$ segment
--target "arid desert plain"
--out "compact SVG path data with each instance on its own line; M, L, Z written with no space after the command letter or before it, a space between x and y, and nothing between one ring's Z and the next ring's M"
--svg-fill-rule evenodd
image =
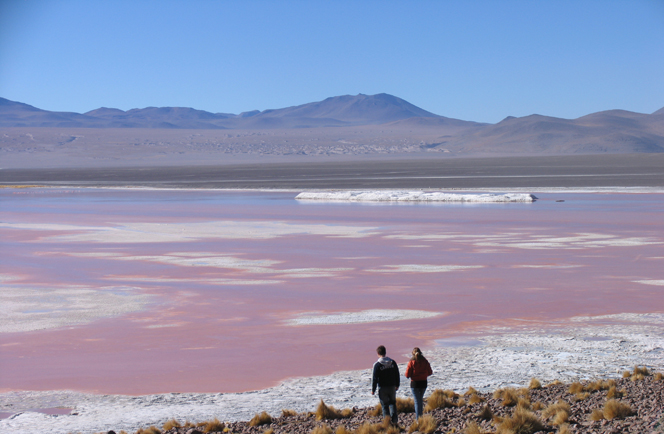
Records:
M276 414L283 408L312 411L319 399L340 407L375 405L369 391L369 372L378 343L388 346L388 354L403 364L413 346L421 347L433 364L432 388L463 389L471 386L488 391L506 385L525 385L533 376L545 381L614 377L637 364L664 369L664 198L660 187L545 188L479 189L446 193L471 194L468 202L409 202L294 199L300 191L47 187L1 189L2 295L0 406L0 432L95 432L111 429L133 430L175 417L186 420L249 420L258 410ZM537 200L522 202L476 202L471 198L487 192L535 196Z

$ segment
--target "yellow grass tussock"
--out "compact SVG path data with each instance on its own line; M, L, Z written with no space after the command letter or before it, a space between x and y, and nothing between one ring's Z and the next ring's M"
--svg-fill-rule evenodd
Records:
M530 410L531 408L531 404L530 400L526 398L520 397L517 402L517 407L518 407Z
M598 409L594 409L589 416L589 419L592 421L597 421L602 420L604 419L604 415L602 410Z
M397 412L400 413L413 413L415 412L414 401L412 398L397 398Z
M328 425L324 424L322 426L318 426L314 428L311 432L311 434L333 434L333 431Z
M215 418L211 420L206 422L202 425L204 434L205 433L222 432L225 428L225 424L215 417Z
M468 389L464 394L464 396L468 396L471 395L476 394L478 393L476 389L475 390L472 386L468 388Z
M534 378L532 378L530 382L528 387L529 389L534 390L540 389L542 388L542 384L541 383L538 379Z
M503 406L510 407L516 405L518 402L520 392L513 388L504 388L496 390L493 394L494 399L502 399L501 405Z
M542 410L545 406L544 403L538 401L533 404L532 405L532 409L536 411Z
M603 414L604 418L608 420L617 419L622 419L633 414L631 407L627 404L617 400L613 399L609 399L605 404L603 410Z
M427 412L442 408L452 407L455 405L448 399L449 395L448 391L444 391L440 389L436 389L427 399L424 411ZM451 393L454 394L454 392Z
M138 434L161 434L161 432L158 428L154 426L150 426L150 427L142 429L140 429L135 433Z
M659 372L657 373L655 373L653 377L655 381L661 381L663 377L663 374Z
M458 407L464 407L466 405L466 401L463 397L459 397L459 398L455 404Z
M354 413L353 409L349 408L344 408L346 409L342 409L340 412L342 418L350 418Z
M263 434L274 434L274 429L271 427L269 428L264 431L263 430Z
M571 413L571 409L570 404L563 400L559 400L559 401L546 407L542 412L542 418L549 419L553 417L558 417L558 413L565 413L566 417L565 422ZM564 418L561 415L560 418Z
M316 416L316 420L320 421L323 420L329 420L338 419L343 417L339 411L332 406L327 406L322 399L321 399L317 408L315 412Z
M561 381L556 379L557 380L555 380L547 385L547 387L551 386L555 386L557 385L564 384Z
M432 415L428 414L423 416L416 420L417 426L418 424L417 431L426 434L430 434L434 432L438 426L438 422L434 419Z
M345 425L340 425L336 428L335 433L336 434L353 434L353 432L348 429L347 429Z
M634 367L633 374L631 375L640 375L647 376L652 375L646 366L640 367L638 365Z
M498 425L496 434L531 434L544 429L544 425L540 419L531 411L520 408L516 408L514 412L511 416L507 417Z
M556 434L571 434L570 427L569 429L569 424L565 423L559 426L557 432L556 430Z
M621 398L623 395L623 393L622 392L617 390L616 386L612 386L608 389L607 394L607 399Z
M632 375L630 371L624 371L622 375L623 378L628 378Z
M487 421L493 419L493 414L489 406L485 405L476 416L481 420Z
M173 428L179 428L182 426L175 418L169 420L163 424L162 429L165 431L167 431Z
M373 424L366 422L359 427L355 430L354 434L400 434L400 428L392 425L389 417L385 417L382 422L377 424Z
M377 404L374 408L368 411L368 415L373 417L377 417L381 415L382 415L382 406L381 404Z
M470 405L482 402L484 401L484 398L480 397L478 394L474 393L473 395L472 393L468 399L468 402Z
M463 434L484 434L484 430L483 432L480 427L477 423L473 421L469 421L466 425L463 431Z
M281 416L284 417L290 417L297 416L297 412L295 410L287 409L282 409Z
M263 411L262 413L258 414L255 415L249 422L249 426L259 426L268 424L272 423L272 419L271 417L267 412Z
M578 393L574 396L574 400L575 402L579 402L584 400L588 398L590 395L590 393L588 392L581 392L583 393Z
M573 394L575 394L580 393L584 391L584 386L579 382L573 382L568 389L568 393Z

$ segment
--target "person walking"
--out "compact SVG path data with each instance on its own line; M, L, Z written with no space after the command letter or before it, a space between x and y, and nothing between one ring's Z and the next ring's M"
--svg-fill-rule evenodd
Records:
M383 416L390 416L392 424L396 425L398 422L398 417L396 405L396 392L400 385L400 376L398 367L395 361L386 356L386 347L382 345L376 349L379 358L373 366L372 377L372 395L374 395L377 388L379 400L381 404Z
M423 355L419 348L415 347L412 351L412 357L407 366L405 374L406 378L412 379L410 385L414 401L416 416L417 420L423 413L423 399L427 386L427 378L434 373L433 372L428 361Z

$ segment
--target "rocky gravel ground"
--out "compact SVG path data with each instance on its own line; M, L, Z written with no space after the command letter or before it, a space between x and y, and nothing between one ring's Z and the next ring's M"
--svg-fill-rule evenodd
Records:
M381 424L382 418L373 414L376 409L353 409L350 417L333 419L317 418L316 411L275 417L269 423L253 426L248 422L233 422L214 427L206 425L173 427L169 429L143 428L137 434L201 434L207 432L223 432L227 434L310 434L330 434L334 431L338 434L395 434L399 432L450 433L468 433L528 434L553 432L562 433L590 433L594 434L637 433L651 434L664 432L664 381L660 375L634 375L616 380L544 385L539 389L535 383L529 388L500 389L491 393L469 392L463 395L448 391L440 407L429 412L434 422L433 426L419 430L411 426L415 418L412 412L399 414L399 427ZM615 415L605 409L607 403L611 398L629 407L628 415ZM537 423L509 424L510 419L518 412L529 414Z

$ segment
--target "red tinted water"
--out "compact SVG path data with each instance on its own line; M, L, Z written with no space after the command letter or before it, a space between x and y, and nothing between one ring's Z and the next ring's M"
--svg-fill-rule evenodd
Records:
M154 295L150 304L135 312L66 327L0 335L0 388L6 390L73 389L106 393L139 394L165 392L226 392L262 389L288 377L319 375L335 371L367 368L374 362L376 345L383 344L400 363L413 346L427 347L435 340L519 318L547 322L582 315L659 312L664 308L662 287L634 282L641 280L664 280L664 197L660 195L582 194L545 194L534 204L434 205L394 205L297 203L291 193L252 193L157 191L85 191L75 194L50 191L32 196L1 192L2 275L22 279L4 282L6 294L21 288L47 288L133 286L138 293ZM62 241L55 236L96 232L82 229L43 230L45 223L117 228L132 223L192 224L211 221L282 222L302 225L300 232L271 238L226 239L213 235L176 242L142 242L139 230L133 243L117 243L108 238L95 241ZM290 326L285 321L307 311L354 312L371 309L411 309L448 313L434 318L361 324ZM182 265L161 260L184 252L277 262L261 270ZM372 235L353 238L306 234L308 224L341 225L371 229ZM473 266L482 268L433 273L372 271L407 264ZM275 280L280 283L253 285L218 285L214 279ZM348 268L317 277L297 277L303 268ZM116 253L118 257L153 256L142 260L79 256L91 252ZM40 225L36 230L19 227L26 222Z

